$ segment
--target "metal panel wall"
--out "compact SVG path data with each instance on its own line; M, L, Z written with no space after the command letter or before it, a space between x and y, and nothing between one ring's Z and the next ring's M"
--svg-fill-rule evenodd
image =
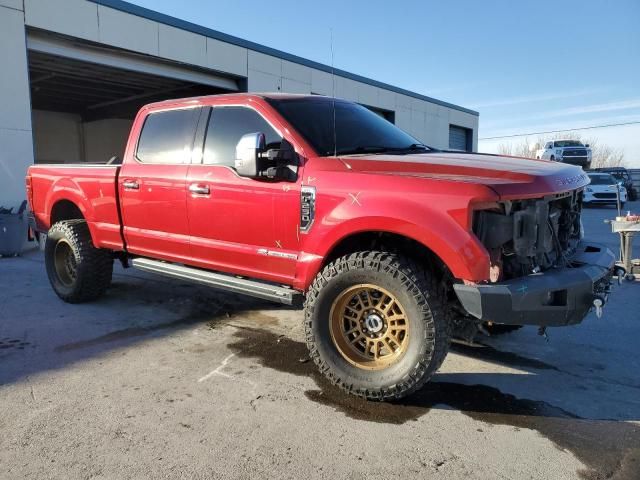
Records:
M21 10L0 6L0 74L0 103L2 107L0 111L0 206L16 208L25 198L24 179L27 167L33 163L33 148L30 101L27 60L25 42L24 15Z

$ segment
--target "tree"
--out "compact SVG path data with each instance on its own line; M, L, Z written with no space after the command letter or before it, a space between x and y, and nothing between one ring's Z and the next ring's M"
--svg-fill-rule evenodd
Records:
M583 139L582 134L569 132L567 133L557 133L553 135L545 136L539 136L535 142L530 141L528 137L516 142L511 142L499 145L498 150L499 154L518 156L526 158L536 158L536 151L541 148L546 142L554 140L567 139L577 140L589 145L592 151L592 160L591 167L596 168L625 166L625 160L623 151L604 144L600 144L597 138L592 137Z

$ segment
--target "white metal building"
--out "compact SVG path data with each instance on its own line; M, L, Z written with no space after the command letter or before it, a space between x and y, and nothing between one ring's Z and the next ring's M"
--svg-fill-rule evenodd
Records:
M129 127L138 108L143 104L161 99L239 91L332 94L331 67L171 17L118 0L0 0L0 174L0 206L17 206L24 198L24 177L27 166L35 162L103 162L123 151ZM427 144L440 148L477 150L478 113L467 109L336 69L335 73L335 96L358 102L374 110Z

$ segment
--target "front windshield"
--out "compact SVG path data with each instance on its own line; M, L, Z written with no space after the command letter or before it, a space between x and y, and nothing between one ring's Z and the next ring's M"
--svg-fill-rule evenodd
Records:
M334 154L343 155L363 153L404 153L432 151L429 147L422 145L420 141L414 138L380 116L360 105L340 100L335 100L335 138L334 134L334 101L325 97L266 99L305 139L321 156L329 156Z
M568 140L565 140L561 141L554 141L555 147L581 147L585 146L580 142L578 141Z
M607 174L599 174L597 175L589 175L589 176L591 180L591 184L596 185L613 185L617 183L613 177L611 175Z

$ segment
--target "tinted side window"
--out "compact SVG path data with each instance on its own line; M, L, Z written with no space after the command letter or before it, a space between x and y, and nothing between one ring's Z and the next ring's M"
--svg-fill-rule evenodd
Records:
M190 163L193 140L199 112L199 107L189 109L175 110L153 113L147 116L141 132L136 155L141 162L163 164L179 164Z
M238 142L244 134L261 132L265 134L267 144L272 148L278 148L282 139L278 134L257 112L245 107L214 107L212 111L206 135L203 163L223 165L234 167L235 161L235 149Z

